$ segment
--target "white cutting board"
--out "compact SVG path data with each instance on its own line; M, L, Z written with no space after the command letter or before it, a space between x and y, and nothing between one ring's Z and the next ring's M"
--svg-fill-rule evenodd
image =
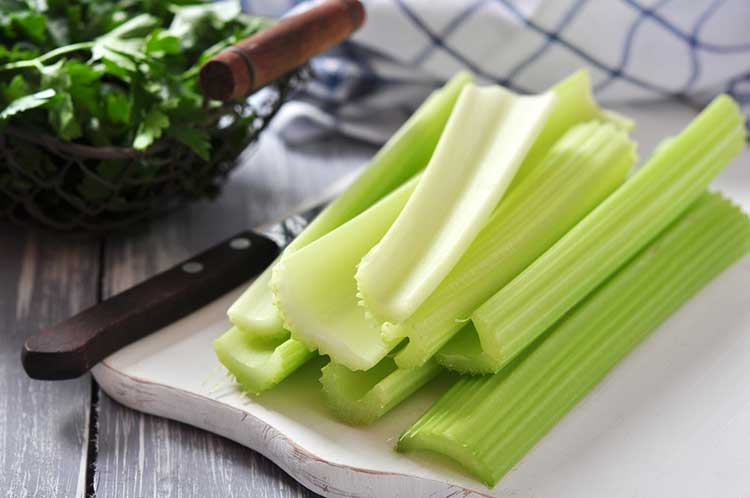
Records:
M446 387L446 382L435 382L368 428L351 427L332 419L320 399L316 367L313 363L265 395L252 399L245 397L229 379L223 378L210 343L229 327L224 312L242 289L238 289L180 321L119 351L94 368L94 377L108 395L131 408L174 419L220 434L266 455L307 488L328 497L414 497L483 496L607 498L630 497L750 497L750 262L746 257L702 291L633 352L491 490L450 463L425 455L402 455L392 451L396 438L419 417ZM640 130L635 131L645 153L652 149L655 137L677 130L692 117L686 110L639 109ZM750 162L747 153L717 181L717 185L749 210L750 206Z

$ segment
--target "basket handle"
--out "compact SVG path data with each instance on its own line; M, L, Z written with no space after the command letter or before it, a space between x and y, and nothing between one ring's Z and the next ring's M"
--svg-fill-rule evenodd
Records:
M365 10L360 0L323 0L305 11L285 18L273 25L222 51L207 61L202 67L200 73L200 84L204 95L209 98L225 101L238 97L242 97L284 75L306 62L312 57L343 41L365 21Z

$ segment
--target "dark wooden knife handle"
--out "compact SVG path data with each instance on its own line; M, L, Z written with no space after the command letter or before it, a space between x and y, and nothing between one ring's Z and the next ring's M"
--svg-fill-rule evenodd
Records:
M78 377L113 352L191 313L258 274L268 266L279 253L279 248L272 240L250 231L240 233L218 245L84 311L27 339L22 352L22 363L28 375L34 379L59 380Z
M300 13L284 18L274 25L222 51L207 61L201 69L199 77L200 85L206 97L223 101L244 96L288 73L314 56L343 41L365 21L365 10L360 0L325 0Z

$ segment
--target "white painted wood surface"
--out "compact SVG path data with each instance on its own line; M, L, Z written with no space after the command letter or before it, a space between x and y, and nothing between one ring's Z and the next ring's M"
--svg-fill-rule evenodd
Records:
M217 363L209 345L226 327L224 311L237 292L230 294L177 323L118 352L96 367L94 375L104 390L115 399L135 409L182 421L227 437L263 453L308 488L326 496L490 496L579 497L621 496L742 497L750 490L750 377L750 263L746 258L699 294L631 354L491 491L455 467L426 456L398 455L391 450L396 437L428 407L443 386L433 384L369 428L352 428L332 419L320 402L313 365L267 394L253 400L243 396L227 379L215 386ZM636 111L640 128L636 131L643 157L654 147L657 138L678 130L692 117L689 111L668 106L653 105ZM750 163L747 153L718 179L717 186L750 210Z

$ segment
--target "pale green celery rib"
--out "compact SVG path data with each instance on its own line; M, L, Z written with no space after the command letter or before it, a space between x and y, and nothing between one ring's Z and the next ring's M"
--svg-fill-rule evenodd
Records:
M480 87L470 84L464 87L435 150L414 193L395 222L382 239L361 261L356 275L358 288L364 306L377 320L398 323L410 317L451 270L482 228L503 196L527 152L540 132L556 98L552 92L536 96L518 96L498 86Z
M431 157L462 88L474 79L469 73L460 72L444 86L432 94L380 150L369 165L350 187L326 208L287 248L285 253L290 253L319 238L357 215L398 187L425 167ZM252 335L270 338L286 337L289 333L283 329L281 319L273 306L269 284L273 267L271 266L241 295L228 311L230 321Z
M522 271L624 182L636 160L635 145L624 132L611 125L592 122L575 126L558 141L539 166L504 199L460 261L438 287L408 320L399 325L383 325L383 335L389 342L408 336L409 342L396 356L397 365L406 369L422 365L457 333L474 310Z
M398 369L391 357L386 357L368 371L353 371L341 365L331 362L322 369L321 383L325 401L335 415L346 422L355 425L369 424L378 419L437 376L443 370L434 362L429 362L421 367L413 369Z
M238 328L234 327L214 341L214 349L220 361L235 378L244 390L253 394L258 394L274 386L315 355L300 342L292 339L274 339L268 340L251 336Z
M511 184L511 190L528 176L535 167L541 164L542 160L551 148L569 129L578 124L595 120L611 123L624 131L629 132L634 126L633 121L626 117L610 111L602 110L595 101L592 94L589 74L587 70L579 70L553 86L550 90L557 97L554 106L549 114L542 130L527 154Z
M659 149L637 173L525 270L475 311L471 317L485 353L505 364L521 351L671 222L704 191L713 178L742 150L745 140L744 119L734 101L727 95L715 99L686 129Z
M273 304L272 294L269 287L274 263L262 273L228 309L227 314L232 324L246 331L250 335L261 338L272 339L284 338L289 336L289 332L283 328L283 324L279 315Z
M276 265L271 284L275 304L281 315L285 326L297 340L353 370L366 370L376 365L399 341L386 341L381 337L379 325L365 316L365 311L358 303L355 275L358 262L382 237L402 210L421 178L415 177L361 214L305 247L283 257Z
M475 375L492 374L498 372L500 368L500 362L488 355L483 351L475 328L472 322L467 322L456 335L435 354L435 361L446 369L457 372L463 375Z
M530 346L497 375L478 377L463 377L401 437L397 447L401 450L428 450L447 455L489 486L493 486L588 392L629 352L654 329L693 295L750 249L750 220L733 205L716 194L704 194L673 224Z

